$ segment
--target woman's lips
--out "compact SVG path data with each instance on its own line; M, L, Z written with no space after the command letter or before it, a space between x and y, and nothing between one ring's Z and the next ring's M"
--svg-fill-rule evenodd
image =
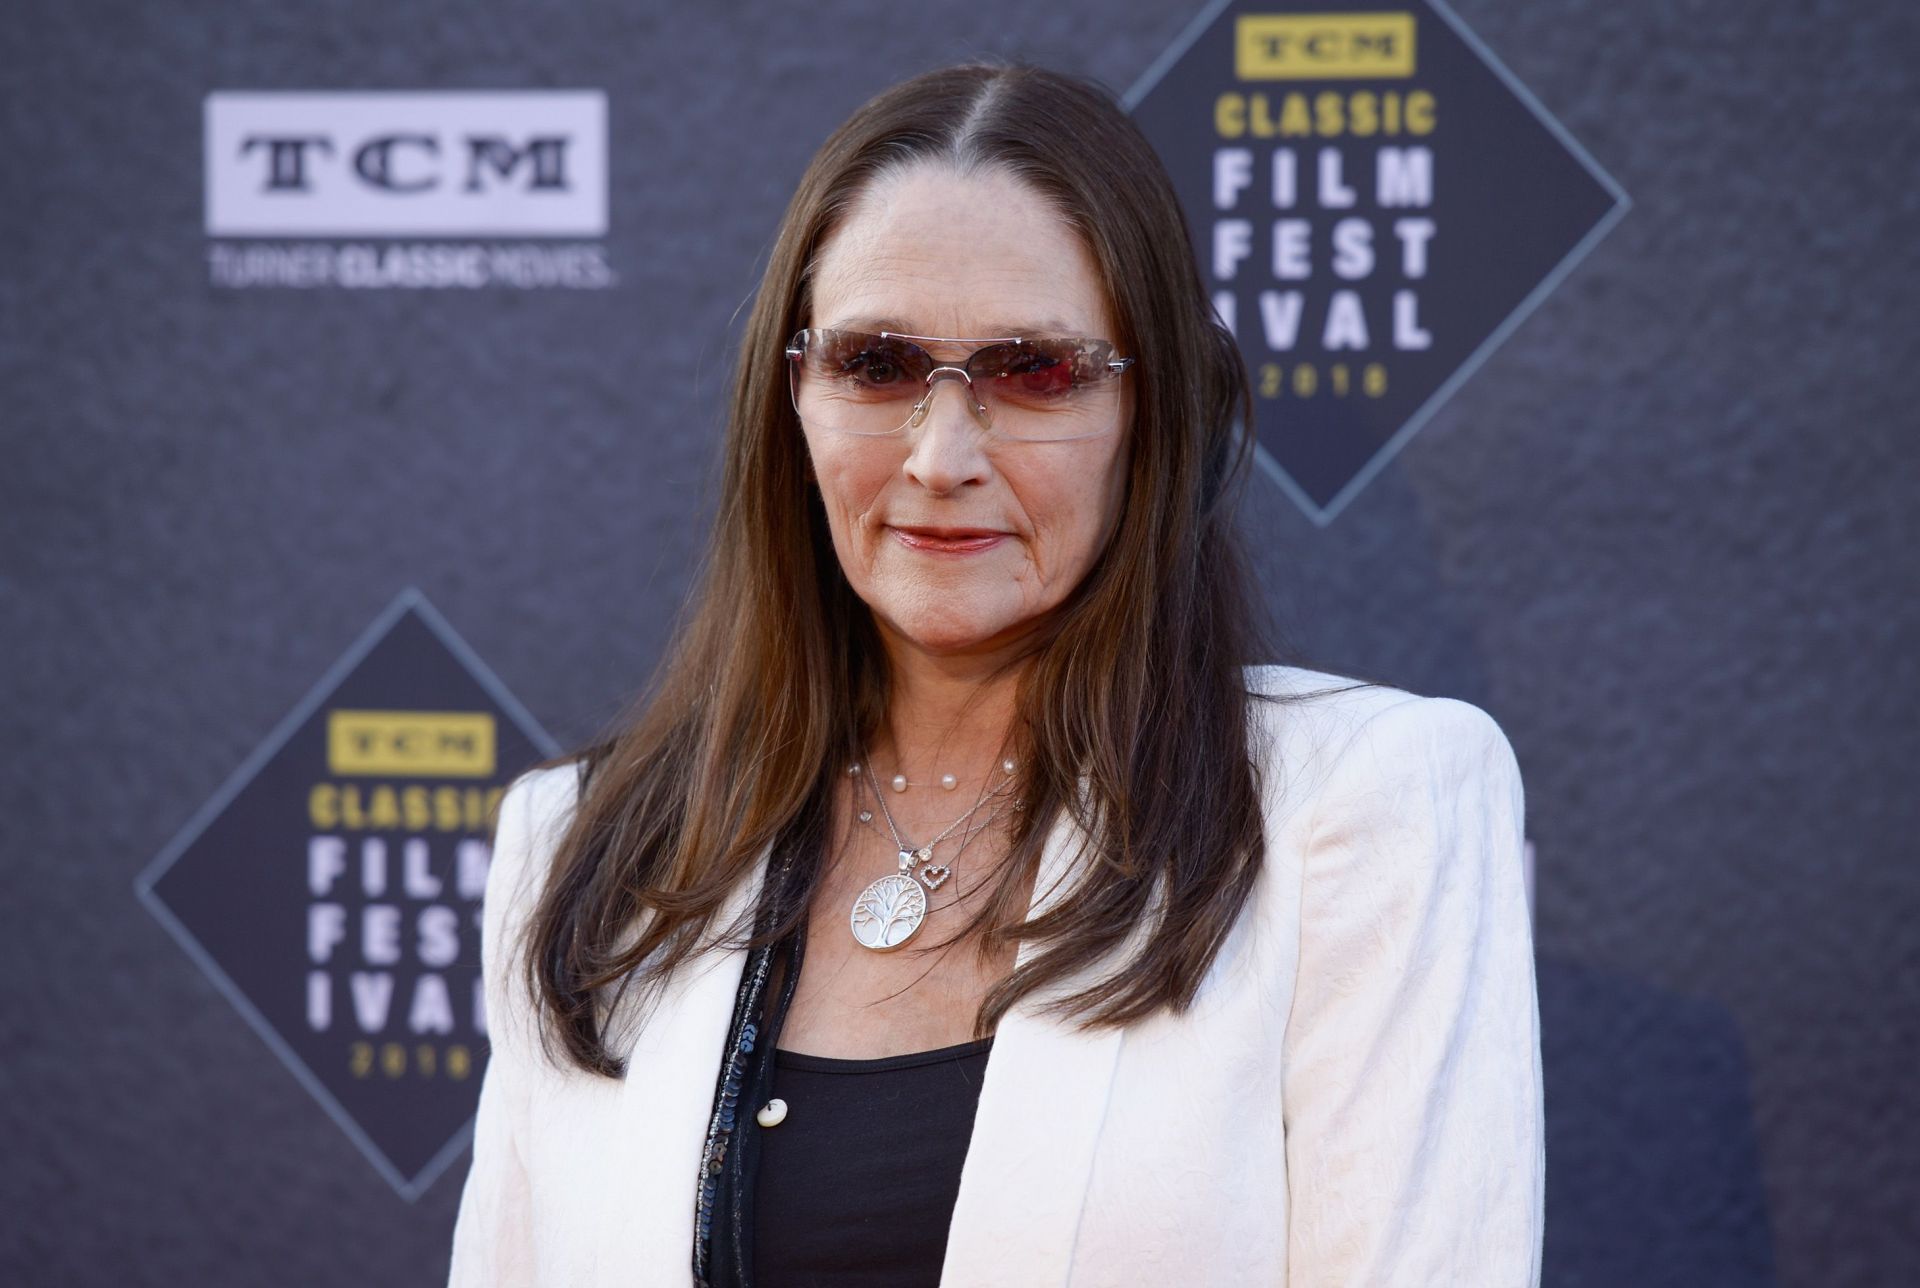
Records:
M995 547L1010 534L1001 531L973 528L946 528L890 526L889 530L896 540L911 549L928 553L961 555L979 553Z

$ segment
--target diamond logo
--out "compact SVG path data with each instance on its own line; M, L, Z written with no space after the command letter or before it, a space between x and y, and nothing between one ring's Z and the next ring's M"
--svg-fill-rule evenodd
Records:
M468 1144L487 1052L479 954L480 915L494 819L504 787L522 769L555 752L555 744L417 590L409 588L389 606L135 881L138 896L396 1191L410 1201L424 1192Z
M1124 101L1166 163L1188 219L1199 266L1218 313L1239 340L1253 383L1257 455L1264 470L1319 525L1329 524L1630 208L1629 197L1443 2L1426 0L1396 8L1331 0L1300 11L1240 0L1213 0L1131 90Z

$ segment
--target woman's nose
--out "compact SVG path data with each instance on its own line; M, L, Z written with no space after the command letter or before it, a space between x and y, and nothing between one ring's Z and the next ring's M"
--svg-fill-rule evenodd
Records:
M908 425L913 445L903 467L908 478L931 492L944 495L970 483L983 481L991 469L986 450L986 417L966 379L957 377L949 379L935 378L923 400L917 426ZM954 386L943 393L942 384Z

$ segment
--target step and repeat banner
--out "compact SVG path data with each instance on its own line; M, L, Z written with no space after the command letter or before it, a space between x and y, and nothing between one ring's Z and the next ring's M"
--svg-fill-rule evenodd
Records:
M7 1217L0 1274L10 1284L414 1284L441 1281L489 1048L477 948L501 790L525 767L591 734L647 682L695 572L738 335L786 199L812 151L859 102L904 76L974 55L1038 61L1106 83L1164 158L1187 215L1195 264L1253 377L1256 466L1243 517L1274 616L1322 664L1476 702L1501 721L1523 764L1548 1080L1548 1284L1884 1284L1915 1250L1899 1215L1919 1194L1908 1103L1914 1026L1881 1012L1910 981L1876 973L1915 910L1902 749L1912 746L1912 594L1887 585L1905 559L1916 452L1887 391L1911 364L1911 332L1889 322L1913 239L1894 235L1864 142L1916 160L1901 4L1758 13L1738 6L1137 2L910 16L876 7L348 4L112 7L112 16L39 3L1 57L19 112L5 209L7 446L0 604L8 608L10 960L25 986L6 1009Z

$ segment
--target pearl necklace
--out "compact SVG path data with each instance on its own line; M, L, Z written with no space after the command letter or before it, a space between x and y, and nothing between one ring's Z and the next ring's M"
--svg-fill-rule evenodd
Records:
M951 874L951 860L945 864L931 863L934 847L971 819L989 800L1007 790L1016 763L1010 758L1001 763L1008 780L990 791L984 788L974 805L925 845L911 846L901 836L869 764L865 775L897 847L898 870L869 883L855 900L850 917L851 933L862 946L877 952L893 951L916 936L929 912L928 892L941 886ZM907 784L903 774L894 776L895 791L904 791ZM847 768L850 776L859 776L863 767L857 760ZM862 823L871 823L872 813L861 810L858 816ZM962 840L958 854L986 824ZM1023 809L1024 802L1016 799L1012 808ZM998 811L987 820L989 825L1003 811ZM954 776L944 775L943 786Z
M912 781L903 773L897 773L890 779L890 785L896 793L904 793L910 786L928 786L933 784ZM951 772L940 775L937 784L947 791L957 790L959 778ZM1016 762L1010 757L1001 762L1002 771L1010 776L1015 772ZM863 765L857 761L848 766L847 772L850 777L860 777Z

